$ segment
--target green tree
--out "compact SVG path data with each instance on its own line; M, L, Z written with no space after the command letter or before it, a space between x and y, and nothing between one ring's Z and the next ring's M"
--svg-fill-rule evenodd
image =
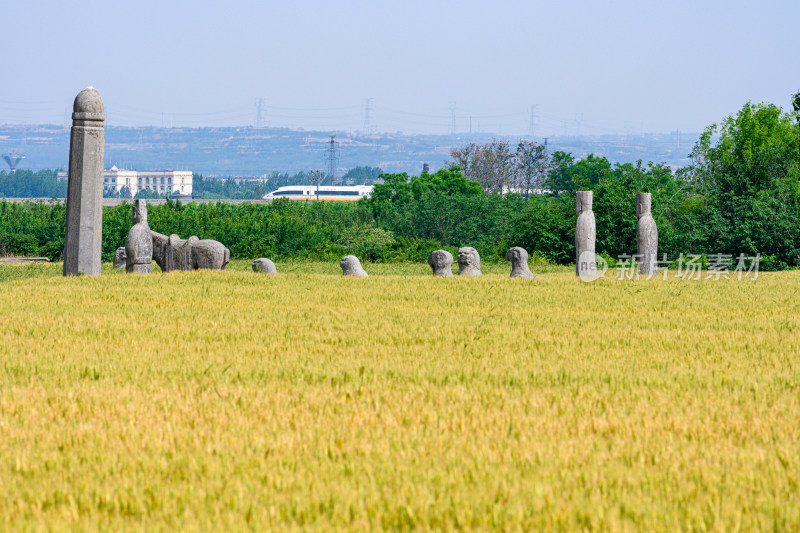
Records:
M753 104L748 102L739 112L724 119L719 126L713 124L702 134L692 153L694 164L689 171L691 181L704 201L704 218L701 222L707 225L705 248L710 253L774 254L777 260L791 264L800 264L800 159L800 130L792 115L771 104Z
M546 188L556 195L563 194L571 195L580 190L591 190L606 176L611 172L611 165L605 157L598 157L591 153L587 157L576 162L571 154L559 151L555 151L552 156L549 175L545 183Z
M545 146L535 142L522 139L518 143L515 154L515 174L514 185L520 193L525 196L529 196L532 190L542 188L545 177L546 178L550 163L550 159Z

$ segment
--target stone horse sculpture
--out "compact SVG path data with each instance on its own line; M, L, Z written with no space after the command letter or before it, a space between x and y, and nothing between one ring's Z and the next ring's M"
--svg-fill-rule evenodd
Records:
M157 232L151 231L153 246L153 258L164 273L179 270L191 270L202 269L225 270L230 259L230 251L218 241L205 239L201 240L194 236L184 240L173 234L168 237Z

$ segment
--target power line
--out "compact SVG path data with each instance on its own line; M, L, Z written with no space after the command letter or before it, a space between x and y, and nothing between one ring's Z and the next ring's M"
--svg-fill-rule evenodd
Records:
M449 104L449 108L451 116L451 120L450 133L455 136L456 130L456 116L455 112L456 108L456 103L454 102L450 102Z

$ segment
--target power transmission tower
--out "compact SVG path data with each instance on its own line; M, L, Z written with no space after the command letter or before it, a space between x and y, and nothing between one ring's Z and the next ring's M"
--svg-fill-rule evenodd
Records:
M256 98L254 104L256 109L255 128L259 128L263 127L263 117L262 112L263 102L264 102L263 98Z
M329 143L329 147L326 153L326 161L328 169L328 176L331 182L331 183L335 183L336 177L336 170L339 158L338 153L338 149L336 145L335 136L331 135Z
M373 133L373 128L371 123L372 107L373 98L367 98L365 101L365 107L364 124L363 128L364 134L369 134Z
M535 135L535 125L537 116L535 112L537 105L533 103L530 107L529 128L529 134L532 139Z
M451 115L451 126L450 128L452 136L456 134L456 116L455 112L456 108L456 103L454 102L450 102L449 104L449 108Z

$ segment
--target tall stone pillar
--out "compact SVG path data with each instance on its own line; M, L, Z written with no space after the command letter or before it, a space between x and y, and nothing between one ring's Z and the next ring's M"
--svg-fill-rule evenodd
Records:
M595 256L596 234L596 226L594 214L592 210L593 191L578 191L576 195L576 206L577 218L575 235L576 257L576 275L583 277L594 278L597 273L597 268Z
M656 223L651 213L651 193L637 193L636 198L636 212L638 220L637 225L637 252L639 256L639 263L638 270L639 274L644 274L650 276L656 275L658 270L656 261L658 244L658 233Z
M101 263L102 223L102 203L104 152L104 105L98 92L91 85L79 93L75 99L73 107L70 147L65 241L63 275L99 275Z

